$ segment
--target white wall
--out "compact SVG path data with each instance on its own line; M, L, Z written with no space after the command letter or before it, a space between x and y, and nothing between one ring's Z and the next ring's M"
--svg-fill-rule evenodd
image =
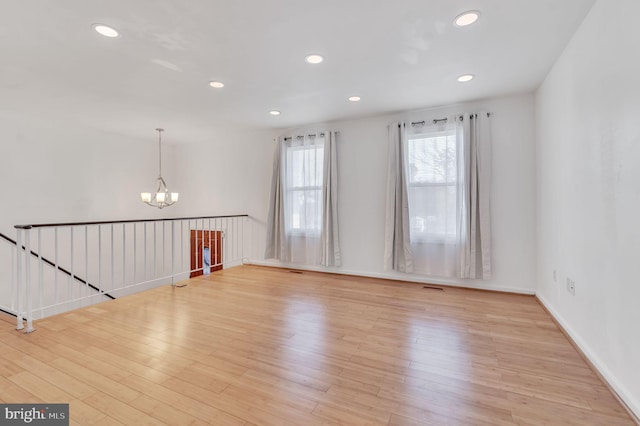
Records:
M168 209L161 211L146 206L140 200L140 191L153 191L157 174L157 136L152 128L149 133L149 139L144 141L127 138L120 135L108 134L91 129L75 127L73 123L54 123L14 117L0 112L0 127L2 131L0 142L0 181L2 185L2 204L0 208L0 232L13 237L15 224L150 218L162 217L170 213ZM170 185L176 180L174 164L169 160L174 156L175 146L163 144L164 160L163 174Z
M246 234L253 239L245 252L245 258L262 258L264 250L268 209L268 199L271 182L274 140L277 133L272 131L255 131L239 128L235 134L213 136L207 143L182 145L177 148L173 160L178 171L176 185L180 190L180 201L175 207L174 214L185 217L219 215L247 214L251 217Z
M532 93L448 107L310 126L307 129L327 129L340 131L338 141L339 213L343 266L327 270L355 274L392 277L410 280L460 284L471 287L519 291L534 293L536 280L535 233L534 99ZM493 182L492 206L494 278L488 281L452 280L390 272L383 269L385 198L387 158L387 125L398 120L430 120L454 112L479 111L493 111ZM268 155L269 171L271 157Z
M637 269L640 258L640 225L638 220L640 205L640 84L639 27L635 19L640 13L640 3L636 0L598 0L537 93L536 102L537 118L538 245L538 295L559 319L629 405L640 415L640 288ZM567 276L576 282L575 297L565 290ZM553 279L553 270L557 270L557 280Z

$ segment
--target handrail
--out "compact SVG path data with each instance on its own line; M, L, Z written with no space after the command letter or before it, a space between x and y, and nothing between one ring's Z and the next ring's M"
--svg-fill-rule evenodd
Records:
M126 220L108 221L80 222L55 223L43 224L14 225L14 228L19 229L27 229L49 227L83 226L94 225L119 224L131 223L152 222L175 221L188 220L211 219L249 217L249 214L240 214L238 215L205 216L189 217L169 218L147 219Z
M18 317L17 316L15 313L7 311L7 310L0 308L0 313L6 314L14 317Z
M115 300L115 297L108 293L102 293L100 289L92 284L87 282L86 280L74 274L62 267L58 266L57 270L79 282L102 294L111 300ZM17 246L17 242L4 234L0 233L0 237L13 245ZM42 261L51 267L56 268L56 265L50 260L45 257L42 257ZM39 258L39 254L32 250L31 249L30 254L34 257ZM22 250L26 250L26 246L22 245Z
M0 234L0 238L1 238L5 240L13 245L17 245L16 241L5 235L1 233Z

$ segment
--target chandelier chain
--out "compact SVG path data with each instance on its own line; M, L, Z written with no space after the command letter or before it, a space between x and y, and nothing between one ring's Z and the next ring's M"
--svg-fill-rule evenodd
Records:
M161 128L156 128L159 134L158 140L159 146L158 150L159 152L159 177L162 177L162 157L161 138L162 132L165 130Z

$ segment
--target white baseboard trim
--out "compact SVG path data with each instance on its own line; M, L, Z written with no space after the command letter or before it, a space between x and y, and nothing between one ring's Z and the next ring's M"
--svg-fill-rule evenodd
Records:
M341 268L328 268L267 261L246 260L245 264L252 265L263 266L319 272L343 275L361 276L362 277L384 279L419 283L424 284L436 284L444 286L453 286L471 289L531 295L535 295L535 290L497 286L491 286L483 285L476 281L472 284L468 282L455 280L451 280L408 274L375 273L350 270L345 270Z
M612 390L617 398L625 407L636 423L640 424L640 404L611 372L597 355L592 351L587 343L568 324L563 318L539 292L536 297L549 313L553 316L555 320L578 348L608 387Z

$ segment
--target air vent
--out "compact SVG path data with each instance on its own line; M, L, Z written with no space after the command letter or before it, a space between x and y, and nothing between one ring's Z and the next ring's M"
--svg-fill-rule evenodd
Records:
M298 274L302 274L303 272L304 271L294 270L288 270L288 272Z
M423 289L436 290L440 291L444 291L444 288L440 287L432 286L423 286Z

